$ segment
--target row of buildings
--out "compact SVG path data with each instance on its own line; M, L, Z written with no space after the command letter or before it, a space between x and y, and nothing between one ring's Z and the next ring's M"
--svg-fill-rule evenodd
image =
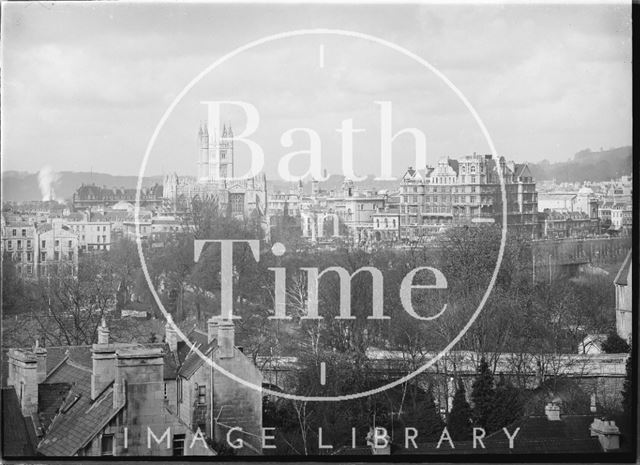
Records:
M210 130L204 125L198 130L197 176L166 175L162 184L144 188L140 195L140 232L143 239L159 246L172 234L184 229L184 215L195 198L203 202L217 202L220 212L237 217L257 217L267 239L283 224L294 225L295 232L314 242L323 242L337 236L356 245L376 244L399 245L418 241L427 242L446 229L455 226L485 224L502 224L505 206L507 228L531 239L555 239L592 237L603 234L630 235L632 219L631 178L624 177L615 182L585 185L578 189L572 186L543 182L540 192L528 166L485 154L473 154L456 159L448 157L439 160L435 166L407 169L396 189L360 189L347 178L340 188L325 191L316 179L285 192L270 190L264 174L249 179L231 180L234 170L233 129ZM51 260L73 257L85 251L104 250L121 237L136 238L136 224L134 219L135 189L114 189L83 184L74 195L70 209L50 214L40 211L3 218L2 246L28 275L38 275ZM36 237L46 233L51 224L50 236L57 235L53 242L65 240L69 250L59 251L36 245ZM29 237L29 245L11 234L23 229ZM52 242L43 237L37 243L48 245ZM73 232L75 237L65 238Z

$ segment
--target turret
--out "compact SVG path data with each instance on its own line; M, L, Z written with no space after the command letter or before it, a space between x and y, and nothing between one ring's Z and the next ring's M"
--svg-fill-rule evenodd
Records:
M201 180L208 178L209 174L209 137L208 130L206 124L202 125L201 126L198 134L199 138L199 146L200 154L199 158L198 175L198 179Z

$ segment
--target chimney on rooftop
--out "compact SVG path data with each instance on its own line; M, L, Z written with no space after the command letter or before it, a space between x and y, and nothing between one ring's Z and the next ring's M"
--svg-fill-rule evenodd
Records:
M176 331L173 322L171 318L169 318L165 326L165 341L169 347L169 350L174 353L177 352L177 346L178 340Z
M118 408L126 401L128 392L136 392L135 402L130 405L132 417L139 415L144 415L157 410L157 395L162 393L164 377L164 362L162 348L130 347L122 347L117 349L115 356L115 376L113 390L113 407Z
M613 420L608 420L596 417L590 427L591 436L596 437L597 436L600 443L605 452L619 449L620 445L619 443L620 433L619 429Z
M235 327L232 320L220 320L218 324L218 336L217 338L220 358L233 358L234 354Z
M37 413L38 407L38 360L36 356L32 351L16 349L10 349L8 355L8 374L7 385L15 388L21 407L22 413L25 417Z
M98 343L92 346L91 398L94 399L114 380L115 374L115 356L116 344L109 344L109 330L103 317L101 325L98 329Z
M547 403L545 407L545 414L547 418L548 421L560 421L560 406L556 403L552 401L552 402Z
M37 361L37 383L40 384L45 380L47 372L46 368L47 354L47 350L39 346L39 342L40 341L36 340L34 349L34 353L36 357Z
M107 344L109 343L109 339L110 331L106 324L106 322L104 318L102 318L100 327L98 329L98 344Z
M220 319L217 317L211 317L207 322L207 329L208 343L211 343L218 335L218 327Z

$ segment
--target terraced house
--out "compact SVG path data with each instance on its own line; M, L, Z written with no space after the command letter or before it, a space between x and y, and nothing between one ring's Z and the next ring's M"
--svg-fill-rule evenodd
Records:
M115 343L109 340L109 330L104 319L98 331L98 343L88 346L79 346L44 348L37 345L29 349L11 349L5 357L7 378L2 393L4 407L3 430L17 431L22 440L11 442L12 452L15 456L36 455L60 457L71 456L153 456L216 455L217 445L225 441L228 430L234 428L234 439L242 439L243 445L234 451L238 454L256 454L261 452L261 443L256 440L262 427L262 400L260 392L230 379L216 370L199 355L195 349L230 372L261 387L262 377L256 366L234 345L234 325L228 322L209 321L209 333L194 331L188 335L194 346L178 341L172 325L168 325L164 343Z

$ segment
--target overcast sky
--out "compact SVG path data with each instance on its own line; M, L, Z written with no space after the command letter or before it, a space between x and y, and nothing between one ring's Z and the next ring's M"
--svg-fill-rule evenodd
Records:
M232 49L270 34L306 28L332 28L372 34L399 45L427 60L453 82L474 106L487 127L501 156L518 161L565 160L581 149L630 145L632 135L630 6L498 5L457 6L443 5L269 5L75 3L3 3L2 124L2 169L36 171L49 164L54 171L74 170L136 175L154 128L173 99L202 70ZM207 115L201 100L243 100L257 107L261 124L253 137L265 150L267 176L274 177L278 160L291 151L309 148L306 135L294 136L292 148L280 145L282 132L295 127L314 128L322 140L322 167L333 173L341 173L341 139L336 131L343 119L352 118L355 127L366 131L354 135L354 164L357 175L380 173L379 101L392 101L394 131L416 126L426 134L429 163L443 157L490 151L473 118L452 91L434 74L400 53L360 39L322 34L278 40L241 53L204 77L183 99L167 121L149 160L148 175L171 172L195 175L198 125ZM414 162L412 137L404 134L393 143L393 172L397 175ZM223 116L239 134L245 122L243 112L230 109ZM248 165L248 152L238 145L238 166Z

